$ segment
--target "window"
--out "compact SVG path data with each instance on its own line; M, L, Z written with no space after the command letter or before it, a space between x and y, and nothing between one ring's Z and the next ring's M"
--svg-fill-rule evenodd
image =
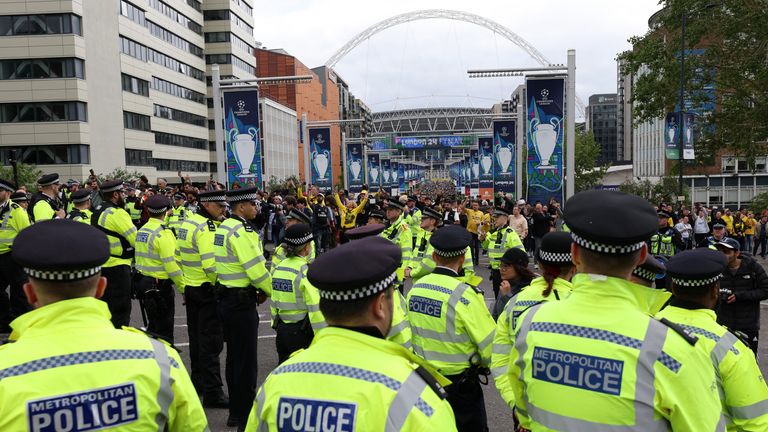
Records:
M232 0L236 3L249 15L247 16L252 16L253 14L253 8L247 4L244 0Z
M209 54L205 56L206 60L206 64L232 64L237 67L243 70L252 75L255 75L255 67L249 64L243 60L236 56L229 54Z
M126 166L140 166L151 167L155 165L153 165L152 152L150 151L142 150L126 149L125 152Z
M0 104L0 122L5 123L30 122L78 121L87 121L86 108L86 104L82 102L35 102L33 103L16 103Z
M152 85L152 89L181 98L193 101L201 104L205 104L205 94L195 91L168 81L153 77Z
M175 109L159 105L154 105L154 113L155 117L163 118L171 120L185 123L197 126L205 127L207 121L206 117Z
M146 25L145 15L145 11L134 5L124 0L121 0L120 9L121 15L125 16L135 22L142 26Z
M195 45L149 20L146 20L146 26L152 35L182 50L190 53L198 57L203 58L203 49L200 47Z
M149 0L149 4L150 6L181 25L198 34L202 34L202 26L198 23L183 14L163 1L159 0ZM199 11L201 10L199 1L193 0L188 0L188 4Z
M15 151L15 157L18 162L28 164L45 165L58 164L90 164L89 150L89 146L81 144L71 144L69 145L22 146L0 148L0 164L5 165L10 165L10 151Z
M124 127L128 129L151 132L150 117L145 115L125 111L123 112L124 118Z
M149 96L149 82L126 74L122 74L122 90L135 94L147 97Z
M231 33L227 32L207 32L204 34L205 42L208 43L225 42L229 42Z
M34 15L22 15L4 16L0 17L0 36L38 35L55 34L71 34L82 35L81 24L81 17L74 14L38 14Z
M77 78L84 79L84 61L77 58L55 58L51 59L14 59L0 60L0 80L29 79L66 78Z
M164 171L170 171L175 172L181 170L181 171L198 172L213 172L211 167L216 165L208 162L181 160L157 159L153 159L154 165L157 170Z
M156 144L170 145L173 146L200 149L208 149L208 141L205 139L196 138L184 136L161 132L155 132L155 140Z
M141 44L132 40L121 36L120 38L121 44L121 52L144 62L148 61L148 48Z
M201 70L188 65L162 53L154 50L125 37L121 36L121 51L125 54L146 62L150 61L174 71L191 77L201 81L206 80L205 72Z
M193 8L199 12L202 11L201 2L198 0L188 0L186 1L189 6Z
M230 20L230 11L226 9L222 10L209 10L203 11L204 20L208 21L209 20Z

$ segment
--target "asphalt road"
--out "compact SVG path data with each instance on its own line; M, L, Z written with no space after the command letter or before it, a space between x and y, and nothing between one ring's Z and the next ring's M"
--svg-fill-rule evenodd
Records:
M275 348L275 333L269 324L269 304L265 303L258 308L260 317L258 344L258 385L262 383L266 377L277 365L277 356ZM491 380L488 385L483 387L490 431L509 431L512 424L512 414L497 392ZM189 368L188 338L186 324L186 311L181 302L181 296L176 296L175 335L176 344L181 351L181 356L187 368ZM762 343L760 349L760 364L764 376L768 376L768 304L763 304L761 339ZM229 412L225 409L205 409L208 419L211 431L235 431L235 428L227 428L225 423ZM477 273L485 279L481 287L486 293L486 302L490 305L494 299L490 283L488 280L487 257L482 257ZM131 324L135 326L141 325L138 303L134 301ZM221 357L223 379L226 348Z

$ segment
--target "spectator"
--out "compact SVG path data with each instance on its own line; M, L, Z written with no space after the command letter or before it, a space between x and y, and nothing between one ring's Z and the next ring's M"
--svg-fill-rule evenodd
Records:
M514 229L517 233L521 240L525 241L528 235L528 222L525 217L521 213L521 207L515 206L512 210L512 216L510 217L510 221L509 226Z
M768 245L768 215L762 215L760 220L755 226L755 240L752 252L753 256L757 255L758 245L760 248L760 254L761 258L765 259L766 255L766 248Z
M753 212L748 212L745 218L743 218L745 228L744 232L745 236L745 247L741 250L748 252L752 252L755 244L754 239L756 222Z
M706 209L700 208L698 214L695 218L693 226L694 232L694 241L696 245L700 244L708 237L710 232L710 228L707 220L708 216Z
M541 203L537 203L533 211L532 217L533 225L531 233L534 243L534 247L532 251L534 257L544 235L551 231L551 224L552 218L549 214L544 212L544 209Z
M689 222L688 216L683 216L678 224L674 228L680 233L683 244L682 250L692 249L693 245L693 229Z
M744 251L746 242L744 233L745 227L742 217L741 213L738 211L733 214L732 229L730 233L731 237L738 241L740 245L740 250Z

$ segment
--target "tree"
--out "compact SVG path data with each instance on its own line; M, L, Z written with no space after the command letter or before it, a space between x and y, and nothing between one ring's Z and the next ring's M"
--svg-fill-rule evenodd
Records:
M768 48L768 8L763 0L671 0L661 0L662 10L657 14L658 24L644 35L630 38L633 50L622 53L618 57L625 62L622 72L633 74L635 81L633 88L634 116L636 123L660 118L678 108L681 76L680 56L682 17L686 15L685 46L686 50L684 75L686 108L702 111L697 120L701 134L696 144L697 162L701 165L710 165L718 150L727 146L735 155L745 157L751 166L756 156L765 154L768 134L768 62L766 55ZM718 109L713 109L716 100Z
M18 183L17 187L26 186L29 192L33 192L37 191L37 182L43 173L36 165L26 164L18 162L17 165ZM0 166L0 178L10 181L14 181L13 170L12 166Z
M765 193L758 194L754 196L750 203L749 208L752 211L756 214L762 214L766 210L768 210L768 192L763 192Z
M109 173L105 174L97 174L100 183L107 180L120 180L124 182L128 181L137 180L141 178L144 174L138 171L130 171L126 169L118 167Z
M579 192L591 189L601 184L609 166L608 165L596 167L596 164L601 150L592 133L577 132L575 151L575 164L574 168L575 176L574 192Z
M296 189L297 185L301 185L301 181L299 179L297 175L292 175L287 177L280 179L274 176L270 176L266 186L267 190L269 193L282 191L286 190L290 191L294 191Z
M657 184L647 180L636 182L629 180L618 187L620 191L636 195L646 199L653 204L668 203L676 203L678 194L678 179L673 176L666 176L661 178ZM684 194L686 202L689 198L687 185L684 185Z

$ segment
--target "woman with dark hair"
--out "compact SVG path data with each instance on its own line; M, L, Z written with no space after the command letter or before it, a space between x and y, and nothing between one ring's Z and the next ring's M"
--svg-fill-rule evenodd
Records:
M572 240L570 233L564 232L551 232L544 235L541 241L541 246L536 252L536 259L542 272L542 276L531 281L529 285L510 299L497 321L497 326L493 344L491 367L497 389L510 408L514 408L515 397L507 375L507 369L514 339L516 322L517 318L529 308L545 301L558 301L567 298L572 290L570 281L575 271L575 266L571 260L571 255L570 251Z
M499 293L495 303L492 315L495 321L501 313L509 300L519 293L523 288L527 286L538 276L528 269L529 259L527 254L522 248L513 248L507 250L500 259L499 271L501 278L501 282L499 288Z

